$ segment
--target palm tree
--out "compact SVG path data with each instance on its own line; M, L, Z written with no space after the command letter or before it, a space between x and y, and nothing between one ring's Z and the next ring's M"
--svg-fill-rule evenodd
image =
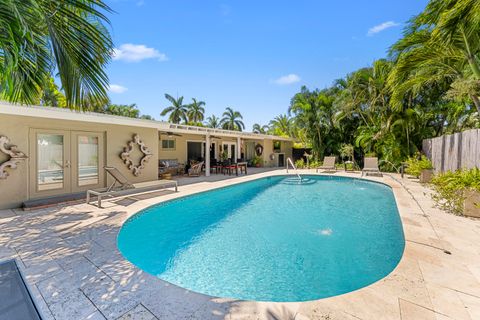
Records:
M192 98L193 102L189 105L187 107L187 115L189 122L189 123L196 124L203 121L204 119L205 108L202 106L206 106L204 101L198 101L194 98Z
M395 108L401 108L404 101L410 96L418 95L423 88L434 85L441 86L447 83L451 88L450 92L459 98L469 97L480 115L480 102L478 86L480 79L480 63L477 56L480 51L480 3L476 0L431 0L425 11L412 19L406 29L404 37L392 47L391 54L395 60L396 65L389 81L393 91L392 101Z
M140 110L138 108L135 103L128 105L124 105L110 104L104 108L103 113L121 116L133 118L139 118L140 114Z
M266 134L270 128L269 127L268 125L263 125L263 126L257 123L255 123L252 127L252 131L253 133L262 134Z
M338 131L335 122L336 106L334 105L336 89L328 89L311 91L303 85L300 93L297 93L292 99L289 110L295 118L295 122L299 129L304 130L312 146L312 150L317 158L322 158L325 153L332 153L337 149L337 145L341 142L338 139Z
M274 134L282 136L286 136L289 137L293 135L293 119L288 116L289 115L283 114L278 116L277 116L272 120L270 122L270 127L271 127Z
M15 102L33 104L40 100L45 79L49 79L54 71L58 73L66 99L66 106L70 108L83 108L83 99L86 94L95 99L103 100L107 98L108 78L104 68L111 58L113 44L107 28L109 21L105 14L112 11L102 0L73 0L69 1L47 0L23 0L21 1L0 1L0 8L0 59L0 98Z
M223 129L230 130L241 131L246 128L242 120L244 118L243 117L240 112L236 111L229 107L227 107L220 122L221 125Z
M215 128L213 129L219 128L221 127L220 122L220 118L219 118L214 115L208 117L205 125L210 128Z
M165 98L170 101L172 105L168 107L164 108L160 114L162 117L167 115L168 113L169 115L168 121L174 123L179 124L182 120L186 122L187 122L187 105L184 105L183 102L184 97L183 96L179 98L175 99L171 95L167 94L165 94Z
M478 54L480 50L480 3L476 0L431 0L427 6L422 18L425 24L430 25L435 25L432 33L436 42L444 42L448 45L457 47L461 50L472 72L477 80L480 80L480 63L478 60Z

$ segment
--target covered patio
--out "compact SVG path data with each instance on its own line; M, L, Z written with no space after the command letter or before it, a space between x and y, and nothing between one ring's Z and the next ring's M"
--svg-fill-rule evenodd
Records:
M189 167L191 163L203 162L205 167L204 174L209 177L212 172L212 166L218 163L226 161L232 164L241 162L252 166L252 160L256 159L259 167L284 167L287 158L292 156L292 139L285 137L280 137L262 134L192 126L167 123L162 123L159 127L159 165L163 162L172 163Z

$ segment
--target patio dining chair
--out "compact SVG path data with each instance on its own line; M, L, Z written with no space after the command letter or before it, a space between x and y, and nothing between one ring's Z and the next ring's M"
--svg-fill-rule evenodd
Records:
M222 169L222 165L216 160L214 159L210 161L210 170L212 173L214 170L217 175Z
M233 162L230 160L225 160L222 164L222 170L224 175L228 173L228 175L234 174L233 173L237 168L235 163L231 163Z

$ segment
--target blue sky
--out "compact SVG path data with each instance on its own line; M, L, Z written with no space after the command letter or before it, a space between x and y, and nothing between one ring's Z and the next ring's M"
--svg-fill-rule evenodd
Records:
M231 107L241 112L248 131L254 123L265 124L276 115L287 112L290 99L303 85L313 88L324 88L337 79L358 68L370 65L376 59L385 57L388 49L401 35L403 26L408 19L423 10L428 0L364 0L322 1L318 0L274 1L214 1L182 0L170 1L148 0L106 0L116 13L110 15L116 54L108 69L111 85L110 95L112 102L125 104L136 103L143 114L149 114L160 120L159 112L170 103L164 98L164 93L181 96L188 102L194 97L206 102L206 116L214 114L220 117L226 107Z

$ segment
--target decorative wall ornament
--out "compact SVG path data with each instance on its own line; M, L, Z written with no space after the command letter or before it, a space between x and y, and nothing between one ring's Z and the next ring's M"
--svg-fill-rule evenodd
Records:
M0 136L0 151L8 155L9 159L1 164L0 165L0 179L6 179L9 175L5 168L9 167L13 169L16 169L19 162L28 158L26 154L18 150L16 145L11 145L8 137L4 136Z
M132 141L127 142L127 147L124 147L124 151L120 155L120 157L128 168L128 169L132 171L133 175L138 176L142 173L141 172L145 167L145 165L153 155L149 148L145 146L144 142L141 140L138 134L134 134ZM130 157L131 152L133 151L134 145L138 145L143 155L138 165L134 164L134 163Z
M259 144L258 143L255 147L255 152L257 156L262 156L263 152L263 146Z

